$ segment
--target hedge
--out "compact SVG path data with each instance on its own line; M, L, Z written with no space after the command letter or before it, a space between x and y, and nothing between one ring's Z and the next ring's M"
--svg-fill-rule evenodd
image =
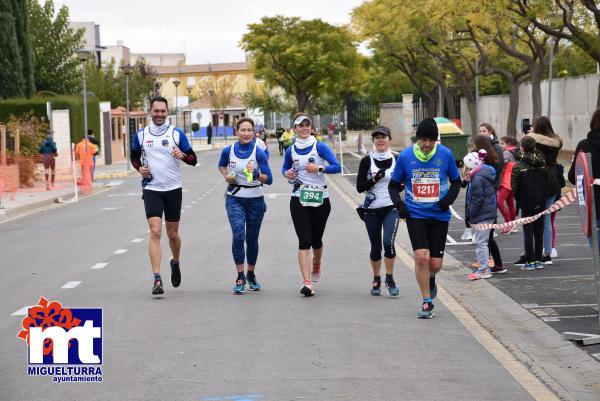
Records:
M57 96L53 97L34 97L29 99L21 98L0 100L0 124L5 124L9 121L10 114L19 117L31 111L34 115L47 121L47 112L46 103L51 102L52 110L61 110L68 109L70 118L71 141L75 143L79 142L85 135L84 131L83 108L83 99L79 96ZM89 96L87 100L88 106L88 129L93 129L97 137L101 136L100 129L100 112L98 100L93 96Z

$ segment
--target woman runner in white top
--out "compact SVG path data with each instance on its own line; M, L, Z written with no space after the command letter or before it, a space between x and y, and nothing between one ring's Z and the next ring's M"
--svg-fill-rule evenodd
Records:
M322 238L331 208L328 196L327 185L324 174L335 174L341 171L340 165L335 156L328 146L310 135L312 123L311 117L304 113L297 113L294 117L294 129L298 137L293 145L286 150L282 172L292 186L292 195L290 203L291 215L299 242L299 249L298 258L303 281L300 292L306 296L314 295L313 281L319 281L321 274L321 261L323 250ZM311 247L313 251L312 264L310 252ZM326 161L329 165L325 166Z
M394 243L399 221L399 214L389 195L388 187L391 173L395 166L395 158L390 149L391 134L389 128L381 126L375 128L372 133L374 148L372 152L361 160L357 177L357 189L359 193L366 192L365 200L362 206L357 209L358 213L365 223L371 246L370 261L374 276L370 295L377 296L381 295L381 271L382 229L383 231L383 239L384 261L386 269L385 285L390 296L399 296L399 290L396 285L393 276L393 271L396 253Z

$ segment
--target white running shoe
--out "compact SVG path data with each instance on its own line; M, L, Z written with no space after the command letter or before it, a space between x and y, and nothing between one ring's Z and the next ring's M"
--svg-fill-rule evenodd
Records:
M552 248L552 250L550 256L552 258L558 258L558 253L556 248Z
M465 229L461 237L461 240L466 241L472 240L473 239L472 230L471 228L465 228Z
M315 289L314 291L313 283L310 281L304 281L303 285L300 290L300 293L305 296L307 297L312 296L315 294Z

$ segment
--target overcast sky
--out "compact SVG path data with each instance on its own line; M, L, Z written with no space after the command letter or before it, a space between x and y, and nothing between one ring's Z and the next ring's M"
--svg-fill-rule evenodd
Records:
M333 24L349 24L351 10L361 4L364 0L171 0L167 1L113 0L55 0L56 8L65 5L69 8L71 21L93 21L100 25L101 45L115 45L117 40L123 40L133 53L154 52L185 52L187 64L195 64L244 61L244 54L237 44L246 30L247 24L257 22L265 15L299 16L305 19L320 18ZM43 4L46 0L38 0Z

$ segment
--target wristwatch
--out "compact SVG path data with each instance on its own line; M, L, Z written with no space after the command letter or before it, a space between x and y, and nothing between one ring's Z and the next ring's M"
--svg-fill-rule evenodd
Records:
M323 166L319 166L318 168L318 172L321 173L323 173L325 169L325 167Z

